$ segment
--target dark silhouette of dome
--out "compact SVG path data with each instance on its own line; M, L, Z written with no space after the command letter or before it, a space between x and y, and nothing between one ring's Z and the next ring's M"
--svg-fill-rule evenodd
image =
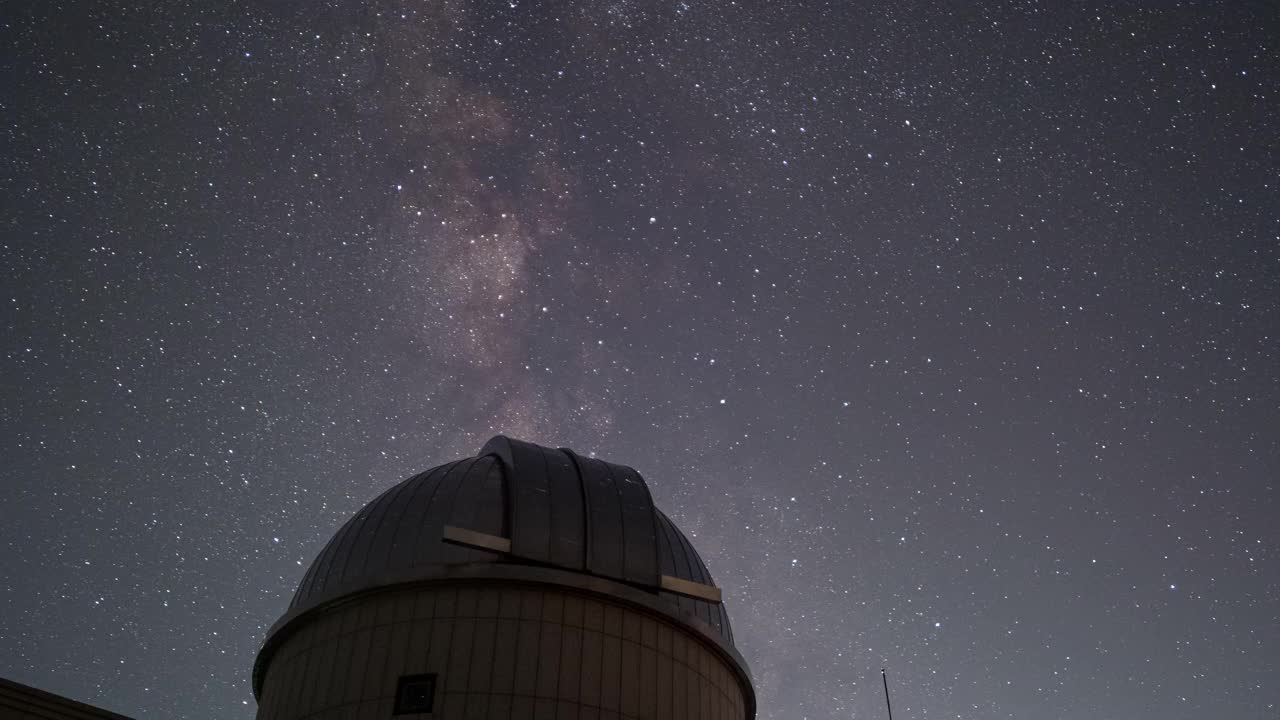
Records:
M498 436L488 441L477 456L445 464L404 480L378 496L343 525L311 565L291 601L290 613L304 610L338 593L370 587L381 577L427 567L484 563L527 563L552 566L621 581L657 592L675 611L705 623L732 646L732 631L723 605L661 589L662 575L713 587L714 582L702 559L675 524L654 506L642 477L632 468L581 456L568 449L557 450ZM440 541L446 525L511 539L511 553L497 553Z

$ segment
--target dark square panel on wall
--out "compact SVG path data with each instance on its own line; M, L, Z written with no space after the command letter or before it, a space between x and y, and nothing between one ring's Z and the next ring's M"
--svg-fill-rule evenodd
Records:
M433 700L436 681L436 674L403 675L399 679L395 699L393 715L402 715L432 712Z

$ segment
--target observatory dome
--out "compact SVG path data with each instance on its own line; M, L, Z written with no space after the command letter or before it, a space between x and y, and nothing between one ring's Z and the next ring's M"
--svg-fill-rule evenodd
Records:
M556 585L609 598L671 621L700 637L729 661L749 692L750 683L745 664L734 647L729 620L707 567L682 531L654 505L645 481L633 468L579 455L568 449L553 449L496 435L475 456L442 465L406 479L383 492L344 523L307 569L285 614L270 630L254 668L254 693L259 692L274 648L314 614L383 589L435 583L486 582Z

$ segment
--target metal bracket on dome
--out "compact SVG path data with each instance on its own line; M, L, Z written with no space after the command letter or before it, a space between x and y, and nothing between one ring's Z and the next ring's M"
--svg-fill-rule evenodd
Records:
M511 539L454 526L446 525L443 529L443 541L478 550L510 554L512 545ZM718 604L722 602L721 588L663 574L660 578L660 588L665 591L692 598Z
M507 554L511 552L512 543L510 539L459 527L446 525L443 529L443 541L476 549Z
M718 604L722 602L721 588L663 574L660 579L660 586L663 590L688 597Z

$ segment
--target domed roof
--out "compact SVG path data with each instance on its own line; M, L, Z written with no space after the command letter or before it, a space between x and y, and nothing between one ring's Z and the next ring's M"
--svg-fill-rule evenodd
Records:
M644 479L632 468L580 456L569 449L551 449L497 435L475 456L443 465L407 479L382 493L342 526L310 566L293 597L287 618L340 597L387 584L386 578L404 578L452 566L511 564L549 567L616 581L653 593L666 612L681 619L697 621L731 648L733 643L729 621L705 564L681 531L654 505Z

